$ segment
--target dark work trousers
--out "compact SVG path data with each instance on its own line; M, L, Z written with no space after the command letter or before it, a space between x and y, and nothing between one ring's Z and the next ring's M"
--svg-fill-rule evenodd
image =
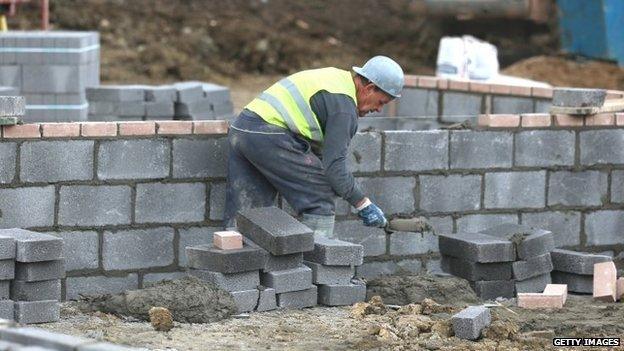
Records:
M228 133L229 145L228 171L226 193L226 206L224 216L226 227L233 227L236 213L239 209L270 206L274 205L277 193L281 194L297 213L324 216L334 216L335 212L334 192L326 178L321 160L313 153L309 142L289 130L269 124L260 118L248 115L243 112L231 125Z

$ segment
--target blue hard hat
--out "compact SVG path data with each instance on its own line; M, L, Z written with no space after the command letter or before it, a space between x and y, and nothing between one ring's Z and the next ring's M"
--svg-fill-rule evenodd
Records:
M383 91L396 98L400 97L404 82L404 74L399 64L390 58L385 56L376 56L368 60L363 67L351 67L355 72L367 79Z

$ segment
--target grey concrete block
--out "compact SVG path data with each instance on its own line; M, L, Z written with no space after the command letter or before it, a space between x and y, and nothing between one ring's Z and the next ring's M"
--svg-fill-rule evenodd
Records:
M78 140L74 141L45 141L25 142L21 145L20 152L20 178L22 182L49 182L79 180L88 180L93 179L93 155L94 141L86 140Z
M19 323L30 324L56 322L60 320L60 303L56 300L46 300L42 301L16 301L14 307L15 321Z
M582 275L593 275L594 269L594 264L604 262L609 262L613 260L613 258L606 255L594 254L583 252L578 252L569 250L555 249L550 253L554 270L562 272L571 273Z
M492 113L497 114L510 114L533 113L534 111L534 102L532 98L528 97L520 97L504 96L492 95Z
M483 263L479 263L453 257L452 256L442 255L441 263L441 267L443 271L470 281L489 280L510 280L512 277L512 262Z
M82 65L22 65L22 91L33 93L76 93L85 89L87 81L87 75L86 66Z
M11 284L12 280L0 280L0 300L9 299L11 294L10 292L11 290Z
M554 243L554 237L551 231L540 229L532 228L525 225L511 224L502 224L480 232L493 237L513 242L519 259L526 259L543 255L550 252L555 248Z
M469 282L471 287L475 292L477 296L484 300L495 300L497 297L512 298L516 295L514 295L515 284L514 280L489 280L485 281L479 281Z
M168 266L174 263L173 241L174 239L174 233L172 228L163 227L157 228L130 230L124 230L115 232L105 231L103 235L102 248L102 262L104 270L108 271L132 269L137 269Z
M173 118L175 112L174 109L174 103L172 102L162 101L164 102L145 102L145 116L149 118L166 118L170 119Z
M611 129L609 130L604 129L600 130L594 130L582 131L579 133L580 141L580 165L618 164L624 164L624 154L618 152L624 148L624 129Z
M449 233L453 232L453 218L450 216L446 216L442 217L429 217L425 218L427 223L431 226L434 233Z
M383 229L371 227L365 227L360 220L350 220L346 221L337 221L334 228L334 238L344 241L350 242L354 244L362 245L365 257L378 256L386 253L386 235ZM313 260L308 256L309 260Z
M586 246L603 245L616 245L624 242L624 232L620 229L624 227L624 211L612 210L602 210L585 214L584 230L587 238Z
M214 220L223 220L224 213L225 207L225 191L226 187L225 183L210 183L209 215L209 219Z
M397 272L401 273L414 274L418 274L422 272L423 268L423 267L422 263L420 259L404 259L406 260L401 260L397 262L396 263L398 267Z
M16 162L16 158L17 144L9 142L7 143L3 142L0 146L0 163L4 165L0 170L0 184L7 184L13 182L15 178Z
M535 113L549 113L552 105L552 100L548 99L535 99Z
M567 211L565 212L553 212L523 213L522 216L522 223L531 227L540 228L551 231L554 236L555 247L575 246L580 244L580 223L581 215L579 212Z
M343 266L360 265L363 263L364 250L362 245L336 239L330 239L322 237L317 237L314 241L314 250L304 253L305 260L318 263L325 265Z
M14 271L15 279L28 282L48 280L65 278L65 259L59 259L56 260L26 263L18 262L14 266Z
M96 276L82 277L70 277L66 278L66 300L75 300L81 295L106 294L114 294L130 290L138 289L138 276L136 273L132 273L125 276L117 277Z
M553 97L552 102L553 106L570 107L585 107L592 106L597 107L602 106L606 98L607 93L606 90L600 89L576 88L564 87L566 88L555 88L553 91Z
M604 172L588 170L579 172L559 171L550 173L548 192L548 206L560 205L567 206L600 206L607 203L608 185L608 174Z
M478 232L494 226L498 225L502 223L512 223L516 224L518 221L518 214L476 214L472 215L467 215L457 219L457 232Z
M513 138L512 133L506 132L491 132L487 131L483 132L469 131L452 131L450 137L450 161L451 169L467 169L482 168L486 169L497 168L508 168L512 166L512 158Z
M250 246L247 241L242 249L227 250L223 250L215 248L210 244L191 246L186 246L186 254L188 258L188 266L192 268L224 273L236 273L262 269L267 259L265 251L255 246Z
M485 177L484 206L487 208L540 208L545 207L545 195L546 171L536 171L534 172L508 172L486 173Z
M420 175L420 204L419 208L428 212L444 212L467 211L476 210L480 208L481 196L481 175L451 175L447 176L437 175Z
M24 327L17 328L7 328L0 330L0 339L31 346L39 346L61 351L74 351L79 346L94 343L95 340L48 331L40 328Z
M19 88L16 86L0 86L0 96L19 96ZM2 67L0 67L0 72L2 69Z
M130 117L142 117L146 115L146 104L142 101L123 101L119 102L97 101L89 101L88 108L88 114L98 116L107 116Z
M611 203L624 203L624 171L620 170L613 170L611 173Z
M0 301L0 317L1 319L10 320L14 320L14 301L5 299L1 300ZM0 346L5 346L3 345L0 344ZM0 350L2 349L1 347Z
M264 249L275 255L280 255L311 251L314 247L314 239L312 230L295 219L282 210L276 207L265 207L261 208L247 209L239 211L236 217L238 229L244 235L249 238L255 243Z
M181 139L173 141L173 178L204 178L225 177L227 172L226 169L228 148L227 138L217 138L215 139L207 139L195 140Z
M532 131L523 131L516 134L515 145L515 166L534 167L565 166L570 166L574 165L575 149L575 133L571 130L560 130L554 131L538 130Z
M551 272L552 283L557 284L566 284L569 292L584 293L590 294L593 293L593 275L583 275L571 273L556 271Z
M553 263L551 259L551 255L547 252L546 254L522 260L517 261L512 264L513 275L516 280L524 280L538 276L544 274L549 274L553 269Z
M231 98L230 89L224 86L216 84L210 83L200 82L204 93L204 97L208 98L213 102L223 102L230 101Z
M170 153L170 148L169 144L166 140L156 139L154 140L122 140L104 141L100 142L98 153L98 163L97 174L98 178L103 180L114 179L150 179L165 178L169 176Z
M214 232L222 230L224 228L212 227L194 227L196 228L179 229L178 260L179 267L186 267L188 261L186 253L186 247L200 245L208 244L212 245Z
M212 283L227 291L232 292L256 289L260 282L259 270L257 270L235 273L222 273L205 270L191 269L188 270L189 274L198 278L201 280Z
M235 302L238 309L238 313L250 312L254 310L258 303L259 297L259 291L254 288L254 289L239 291L230 292Z
M259 289L259 298L257 308L256 306L256 311L261 312L266 311L273 310L277 308L277 302L276 293L274 289L270 288Z
M142 349L137 349L105 342L97 342L97 343L79 346L76 351L145 351Z
M378 177L376 178L357 178L356 181L360 186L363 192L376 204L383 209L385 215L389 215L403 213L411 213L415 211L415 201L414 190L416 186L415 178L411 177Z
M551 276L550 272L545 274L540 275L520 281L518 279L515 284L517 294L518 293L539 293L543 292L546 286L547 285L552 283Z
M396 262L392 261L384 261L380 262L370 262L364 263L360 266L356 267L356 277L361 278L367 279L367 280L386 275L392 275L396 273L400 268L400 267Z
M434 252L439 252L438 245L438 236L431 232L418 233L412 232L395 232L389 236L390 252L391 255L409 255L424 254Z
M9 189L0 189L0 210L2 214L0 221L0 228L12 228L16 227L23 228L52 226L54 222L55 192L54 186L46 186L44 187L28 187Z
M6 65L4 62L0 67L0 85L10 87L14 87L18 88L21 87L21 75L22 77L21 69L21 65Z
M25 115L25 101L24 97L20 96L0 96L0 117L20 117Z
M347 160L348 168L354 172L375 172L381 170L381 149L382 139L380 133L357 133L351 141Z
M148 273L143 276L143 287L149 286L162 281L178 280L183 278L187 276L186 272L177 271L175 272L153 273Z
M489 310L484 306L471 306L452 316L451 320L455 336L461 339L475 340L479 338L483 329L489 326L491 322L491 315Z
M262 271L265 272L278 271L291 269L299 267L303 262L303 253L299 253L284 255L278 255L280 256L273 255L267 252L266 255L267 259Z
M437 90L406 88L402 92L401 96L397 101L397 116L438 116L438 104L439 94Z
M352 305L358 302L366 301L366 284L361 281L355 281L355 283L343 284L324 284L318 286L318 303L327 306L343 306Z
M482 95L478 94L472 94L444 91L442 95L442 109L441 116L474 116L483 112Z
M286 292L304 290L310 288L312 281L312 270L308 267L303 265L297 268L281 271L275 271L261 274L261 284L268 287L275 289L276 293L279 294Z
M461 258L473 262L487 263L494 262L505 262L514 261L516 257L513 243L509 241L478 233L458 233L453 235L447 235L443 234L439 235L439 243L440 253L458 258Z
M169 102L173 103L177 97L177 93L176 89L172 86L168 85L164 85L160 86L143 86L144 94L144 100L150 102ZM170 105L173 107L173 104Z
M61 282L59 278L51 280L27 282L16 280L11 281L11 287L10 298L15 301L25 301L60 300L61 298Z
M324 265L317 263L305 261L304 264L312 270L312 283L317 284L342 285L349 284L355 273L354 267L348 266L336 266Z
M8 235L0 235L0 260L14 260L16 256L16 246L15 239Z
M129 186L99 186L77 185L75 186L61 186L60 195L58 221L58 225L75 226L94 226L124 224L129 224L131 219L131 190Z
M212 105L208 99L202 98L198 100L190 102L182 103L178 102L174 103L174 115L176 119L205 120L209 120L214 119L215 115L212 109Z
M102 86L88 87L86 89L86 97L91 102L139 102L144 101L145 91L144 87L136 85L100 85Z
M3 259L5 260L0 260L0 280L10 280L14 278L15 274L15 263L14 259Z
M46 233L62 238L63 242L63 254L65 261L65 270L70 271L92 269L98 269L99 242L98 233L94 231L69 231L67 232L50 232Z
M15 255L15 260L19 262L34 262L54 260L58 259L62 256L63 248L63 240L51 235L15 228L11 229L0 229L0 237L9 237L14 239L16 248ZM8 248L14 245L8 241L4 241Z
M184 103L193 102L202 99L204 94L203 89L201 83L195 82L180 82L172 85L176 90L176 102Z
M385 157L384 170L389 171L418 171L447 169L449 153L448 148L449 136L447 131L436 130L432 131L389 131L385 132Z
M166 183L151 183L149 184L137 184L136 189L136 198L135 221L138 223L175 223L198 222L204 221L206 209L206 186L202 183L182 183L178 184Z
M308 289L304 290L281 293L277 293L277 303L278 307L282 308L293 309L298 309L315 306L317 304L318 294L317 286L313 285Z

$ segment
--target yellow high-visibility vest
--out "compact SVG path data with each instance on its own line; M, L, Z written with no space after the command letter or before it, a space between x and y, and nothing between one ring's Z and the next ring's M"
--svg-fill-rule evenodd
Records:
M249 103L245 108L256 113L268 123L288 129L308 139L319 142L323 142L323 134L317 117L310 104L310 100L313 95L322 90L332 93L344 94L352 98L357 107L355 85L350 72L332 67L325 68L302 71L289 76L279 81L270 87Z

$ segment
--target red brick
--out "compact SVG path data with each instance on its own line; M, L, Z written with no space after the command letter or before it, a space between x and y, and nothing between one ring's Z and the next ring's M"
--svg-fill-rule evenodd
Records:
M521 114L521 126L527 128L546 127L550 127L552 123L552 119L550 114L540 113L533 113L529 114Z
M58 138L67 137L76 137L80 136L80 123L41 123L42 129L42 136L45 138L51 138L60 137Z
M561 297L562 301L562 307L565 302L566 302L568 289L567 288L567 284L547 284L547 285L543 293L545 295L556 295Z
M617 271L615 265L612 261L599 263L594 264L593 287L593 298L607 302L615 302L617 289L616 283L617 277Z
M227 134L229 126L228 122L224 120L216 120L214 121L197 121L193 122L193 134Z
M40 124L36 123L34 124L27 124L11 126L3 126L3 138L41 138L40 128Z
M624 277L621 277L617 279L616 284L616 296L617 300L621 300L623 295L624 295Z
M445 90L449 89L449 80L447 79L442 78L438 78L437 87L437 88L441 90Z
M558 309L563 307L562 300L559 295L547 295L539 293L517 293L517 299L518 307L529 309Z
M619 126L623 126L624 124L624 113L617 113L615 114L616 118L616 124Z
M470 82L469 85L469 90L473 92L484 93L489 93L490 91L490 84L473 82Z
M568 127L572 127L583 126L583 116L568 115L562 114L556 114L558 115L554 115L554 122L555 126Z
M613 113L603 113L601 114L591 115L585 117L585 125L588 126L611 126L615 125L615 114Z
M213 236L213 243L215 247L224 250L241 249L243 246L242 235L235 231L216 231Z
M469 86L470 86L468 81L454 80L449 80L449 83L448 88L451 90L465 91L469 91Z
M511 86L502 84L491 84L490 89L491 93L494 94L504 94L509 95L511 92Z
M157 133L160 134L192 134L192 121L156 121L157 129Z
M520 115L514 114L490 114L489 117L489 127L494 128L514 128L519 127L520 123Z
M412 88L418 87L418 76L412 75L405 75L404 78L404 87L414 87Z
M481 114L478 116L478 120L477 122L478 126L483 127L489 127L490 123L490 115L486 114Z
M611 90L607 90L607 94L606 99L619 99L624 98L624 91Z
M429 76L419 76L418 79L418 87L423 88L437 88L438 79L437 77Z
M551 88L537 87L532 87L532 90L531 95L535 97L550 98L552 98L553 94L553 89Z
M98 137L117 136L117 122L82 122L81 125L81 135L84 137Z
M119 122L119 135L129 136L148 135L154 135L156 130L156 126L155 122L150 121L140 122Z
M510 93L511 95L522 96L531 96L531 87L527 86L517 86L511 85L510 88Z

